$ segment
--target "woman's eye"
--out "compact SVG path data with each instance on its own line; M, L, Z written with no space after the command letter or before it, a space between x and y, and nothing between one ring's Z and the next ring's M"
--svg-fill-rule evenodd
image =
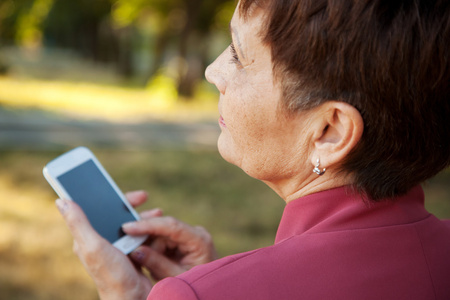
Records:
M233 43L231 43L230 46L230 50L232 57L231 62L236 64L240 64L240 61L237 54L235 47Z

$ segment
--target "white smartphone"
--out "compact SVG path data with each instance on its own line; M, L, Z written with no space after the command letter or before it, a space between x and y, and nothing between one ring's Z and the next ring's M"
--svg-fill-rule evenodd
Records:
M131 221L139 220L139 216L128 202L118 187L91 151L84 147L78 147L58 157L47 164L43 170L44 176L60 198L75 201L83 210L94 229L103 237L126 255L136 248L146 240L147 236L130 236L125 234L122 230L122 224Z

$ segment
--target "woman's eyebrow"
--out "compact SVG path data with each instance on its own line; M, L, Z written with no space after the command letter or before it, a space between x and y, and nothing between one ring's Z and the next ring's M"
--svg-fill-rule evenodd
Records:
M229 24L229 28L232 39L233 41L233 35L237 43L235 46L236 46L243 59L247 59L246 58L242 49L238 33L235 29L231 24L231 21Z

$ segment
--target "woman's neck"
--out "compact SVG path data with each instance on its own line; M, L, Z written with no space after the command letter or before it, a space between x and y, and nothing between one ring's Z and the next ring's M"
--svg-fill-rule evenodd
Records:
M353 182L352 176L346 176L340 175L338 176L330 172L320 176L313 174L306 179L301 180L297 178L290 178L274 181L262 181L265 183L273 190L287 203L293 200L315 193L347 185L351 185Z

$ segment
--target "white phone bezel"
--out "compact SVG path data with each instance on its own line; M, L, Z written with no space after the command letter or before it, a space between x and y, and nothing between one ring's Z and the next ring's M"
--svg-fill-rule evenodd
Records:
M88 160L92 160L103 175L110 184L119 197L127 207L134 217L138 220L141 218L129 203L114 181L106 171L92 152L87 147L78 147L63 154L50 162L44 167L43 172L44 176L60 198L65 199L72 200L71 198L63 186L56 180L59 176L88 161ZM144 242L148 236L133 236L125 235L113 243L111 244L125 254L128 254Z

